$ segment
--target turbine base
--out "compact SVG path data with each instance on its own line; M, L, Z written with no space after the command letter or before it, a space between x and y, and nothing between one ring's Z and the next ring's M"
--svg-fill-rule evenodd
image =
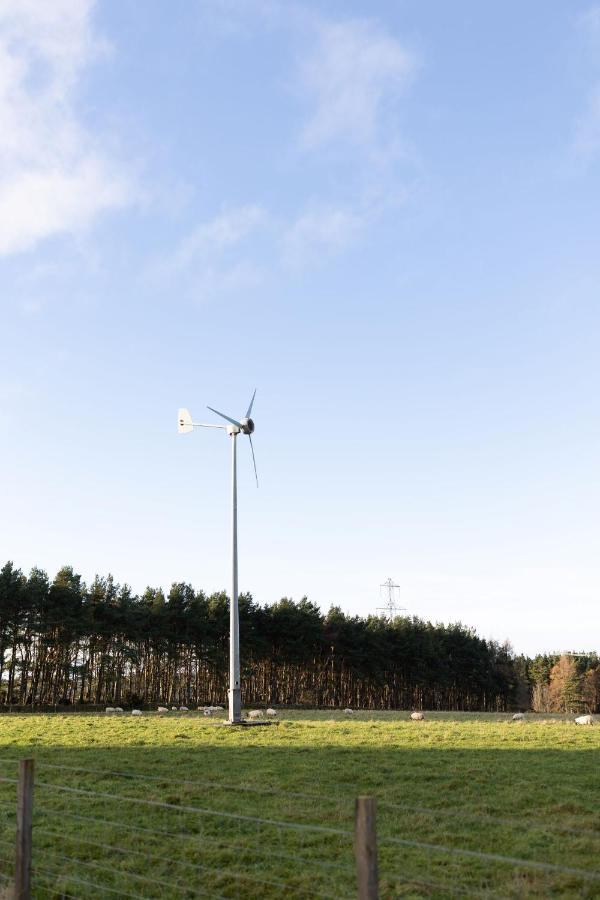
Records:
M262 721L246 720L243 719L238 721L231 721L215 722L214 724L220 727L245 727L266 726L279 725L279 721L274 721L266 720Z
M235 688L231 688L228 693L229 699L229 723L236 724L242 721L241 710L241 691L239 687Z

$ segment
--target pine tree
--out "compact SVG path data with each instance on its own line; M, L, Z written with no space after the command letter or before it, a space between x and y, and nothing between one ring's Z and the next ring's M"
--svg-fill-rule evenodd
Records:
M581 678L578 671L576 663L572 656L563 654L551 669L550 674L550 697L553 711L574 713L580 711L583 705Z

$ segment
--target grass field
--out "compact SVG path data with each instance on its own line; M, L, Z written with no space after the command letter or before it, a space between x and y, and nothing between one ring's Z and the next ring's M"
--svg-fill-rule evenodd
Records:
M527 717L526 723L511 723L508 715L428 714L422 723L409 722L407 713L357 713L351 720L336 712L282 712L279 725L246 729L223 728L195 713L146 714L140 718L84 714L5 714L0 721L0 806L2 822L0 871L10 877L14 840L15 759L35 756L34 877L35 897L311 897L352 897L356 895L352 848L353 808L358 793L377 797L381 897L469 897L600 897L600 728L578 727L561 717ZM535 861L540 867L525 866L517 860Z

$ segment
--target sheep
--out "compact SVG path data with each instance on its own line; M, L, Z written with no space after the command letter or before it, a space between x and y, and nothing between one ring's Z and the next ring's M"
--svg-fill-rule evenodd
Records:
M112 707L106 707L105 712L105 713L110 714L114 713L115 711L116 710Z
M115 713L119 714L123 714L124 711L123 708L119 707L115 707L114 710Z
M179 707L180 711L188 711L188 707L183 705Z
M275 709L271 708L267 708L266 713L268 717L275 717L277 716L277 712Z
M213 706L210 708L214 711L223 711L225 707L221 706L217 705L218 706Z
M353 709L349 708L345 708L343 712L347 715L353 715L354 713Z
M258 719L263 718L264 715L262 710L253 709L255 710L249 710L247 717L249 719L255 720Z
M425 717L423 712L412 712L410 716L411 720L416 721L422 721L426 718Z
M173 706L172 705L171 710L175 711L177 710L177 706Z
M167 707L159 706L157 709L158 713L166 713L168 712L168 708Z
M523 713L519 712L516 713L512 715L512 721L523 721L525 717Z
M587 715L583 715L575 718L575 724L580 725L593 725L593 719L592 715Z
M203 711L204 716L210 717L212 714L212 710L210 707L206 707Z
M132 709L131 714L133 716L142 716L142 711L137 709Z

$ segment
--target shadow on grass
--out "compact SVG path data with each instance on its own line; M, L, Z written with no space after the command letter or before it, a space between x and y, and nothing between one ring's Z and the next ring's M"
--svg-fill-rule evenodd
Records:
M0 773L7 778L16 771L12 760L27 755L36 757L35 846L48 867L59 848L63 859L51 878L75 879L86 865L109 893L117 872L132 892L145 897L192 896L210 873L210 895L252 897L311 896L311 891L334 897L354 895L352 839L354 801L359 793L373 794L377 797L382 896L446 897L462 891L506 897L599 897L600 882L567 873L515 865L514 858L594 873L600 857L600 823L597 818L600 752L596 737L561 726L537 733L509 731L509 746L497 746L506 738L502 729L451 733L410 729L401 732L338 723L328 732L326 724L284 723L278 728L237 731L200 724L190 719L171 720L160 735L149 718L142 731L129 721L115 726L99 718L79 736L79 747L52 737L52 724L1 749ZM15 784L4 782L1 789L2 805L14 799ZM58 880L46 896L58 897L67 890ZM513 858L511 864L489 858L492 854ZM461 850L485 854L483 858L461 856ZM144 882L150 865L155 883ZM176 882L171 892L159 881ZM81 885L76 896L89 896Z

